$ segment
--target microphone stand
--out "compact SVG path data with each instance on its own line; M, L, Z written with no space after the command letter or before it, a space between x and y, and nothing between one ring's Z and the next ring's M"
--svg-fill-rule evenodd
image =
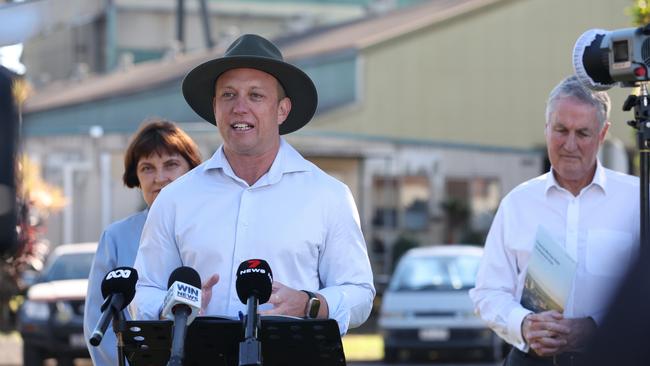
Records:
M247 314L245 318L245 336L244 341L240 342L239 347L239 366L261 366L262 362L261 343L258 338L258 333L260 318L257 312L258 300L255 295L250 295L247 301Z
M126 323L123 311L117 311L113 319L113 329L116 335L117 343L117 350L118 366L125 366L125 358L123 336L124 332L126 329Z
M640 89L639 95L629 95L624 104L623 111L629 111L634 107L634 115L635 119L626 123L637 130L637 143L639 151L640 165L640 253L642 258L647 258L650 254L650 224L649 220L650 216L649 188L650 144L650 97L648 93L648 82L641 82L637 84Z

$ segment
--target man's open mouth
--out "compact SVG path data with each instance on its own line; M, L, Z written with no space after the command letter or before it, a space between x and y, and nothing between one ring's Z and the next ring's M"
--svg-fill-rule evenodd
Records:
M235 123L231 125L232 128L238 131L244 131L252 129L253 127L252 125L247 123L239 122L240 123Z

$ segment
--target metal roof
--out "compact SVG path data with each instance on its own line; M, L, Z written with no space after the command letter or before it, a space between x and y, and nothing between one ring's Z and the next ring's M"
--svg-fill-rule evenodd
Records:
M394 11L383 15L320 30L316 29L303 35L283 38L278 42L286 60L292 62L317 58L327 54L362 49L438 23L449 19L490 5L509 0L432 0L422 4ZM180 81L194 66L223 54L223 47L179 56L171 59L141 63L124 70L107 75L90 77L79 82L56 82L39 91L27 100L23 110L26 114L108 98L133 94L153 89L157 86Z

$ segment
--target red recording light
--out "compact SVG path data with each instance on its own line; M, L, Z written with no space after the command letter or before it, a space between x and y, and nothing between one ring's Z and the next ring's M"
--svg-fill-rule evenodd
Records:
M645 67L641 66L640 66L634 69L634 71L635 75L638 77L644 77L647 75L647 71Z

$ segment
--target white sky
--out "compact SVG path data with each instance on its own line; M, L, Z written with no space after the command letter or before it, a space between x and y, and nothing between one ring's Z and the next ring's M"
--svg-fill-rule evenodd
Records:
M20 58L23 50L23 45L21 44L9 45L11 46L0 47L0 64L5 67L21 75L25 73L26 69L24 65L20 62Z

